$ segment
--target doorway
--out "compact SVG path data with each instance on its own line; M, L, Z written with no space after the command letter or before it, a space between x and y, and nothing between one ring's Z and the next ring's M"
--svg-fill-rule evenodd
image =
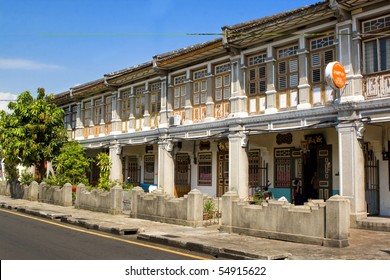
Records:
M303 156L303 193L306 198L319 199L327 200L331 196L333 192L332 185L332 145L311 145L309 149Z
M229 152L227 151L221 151L217 153L218 162L217 163L218 170L217 175L217 196L219 197L223 195L224 193L228 191L229 187Z
M368 143L365 143L364 148L364 154L365 186L365 195L367 206L367 213L370 215L379 215L379 161L374 154L374 153L369 147Z
M182 197L190 192L191 188L190 183L191 174L190 173L190 156L187 154L177 154L176 156L175 169L175 196L178 197Z

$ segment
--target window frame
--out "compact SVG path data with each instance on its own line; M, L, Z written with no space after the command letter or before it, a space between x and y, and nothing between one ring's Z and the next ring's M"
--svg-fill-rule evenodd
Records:
M309 80L312 85L319 84L325 84L325 69L328 63L335 61L335 57L336 51L334 43L336 38L333 30L328 32L323 32L327 34L323 36L314 37L309 39L310 53L308 65L309 71ZM318 54L319 58L319 65L313 65L313 60L314 62L313 56ZM315 70L319 71L319 75L318 73L319 80L314 80L315 75L314 74ZM315 41L319 42L315 46L313 45ZM329 52L331 52L331 60L328 56L329 56ZM322 40L322 43L319 41Z
M292 44L278 48L276 51L277 52L276 73L277 80L276 87L279 92L285 92L291 90L297 89L299 84L299 70L298 51L299 47L298 43L294 43L296 44ZM281 77L285 77L285 83L286 85L283 89L281 86ZM291 82L293 76L296 76L296 82L293 86ZM285 71L281 73L281 67L282 63L285 63L284 69ZM281 56L281 51L285 50L287 52ZM295 70L292 64L293 61L296 65ZM287 53L290 52L292 53Z
M145 85L143 85L135 88L134 87L135 101L135 110L134 114L135 118L143 118L145 113L145 92L146 90Z
M150 112L151 116L155 116L159 114L161 109L161 82L157 82L150 85L150 97L149 104Z
M199 153L198 156L198 174L197 181L198 185L203 186L212 186L212 173L213 175L212 168L212 164L213 160L212 157L212 152L207 152L205 153ZM203 172L203 170L207 171L209 172Z
M125 121L129 119L131 110L131 104L130 100L132 95L131 90L126 90L121 92L121 107L120 116L122 121L125 120Z
M83 122L84 126L89 126L92 120L92 102L90 99L89 101L85 101L83 104Z
M94 106L93 111L93 122L95 126L99 125L101 121L103 112L104 102L103 102L101 97L99 98L94 100L93 102Z
M73 105L71 105L70 110L70 123L72 130L76 129L77 123L77 104Z
M192 100L191 98L193 113L193 121L199 121L203 120L206 116L206 105L208 98L208 84L207 77L208 75L207 68L204 68L193 72L192 93Z
M103 99L105 99L104 108L104 120L105 124L111 123L112 119L112 96L107 96Z
M185 108L186 96L186 85L185 83L187 79L185 74L174 77L173 97L173 102L172 107L174 111L179 111L184 109Z
M230 112L230 100L232 87L231 86L232 79L231 74L231 66L230 62L226 62L228 63L223 63L215 66L214 73L215 73L214 78L214 92L213 99L215 106L215 118L219 119L220 118L225 118Z
M267 89L267 61L266 63L267 56L266 52L262 52L248 57L247 59L248 65L247 76L247 80L248 96L252 96L265 95L265 93ZM261 89L261 85L259 84L264 81L264 90ZM254 85L254 92L251 92L251 86L252 82ZM254 79L251 79L252 76L251 71L254 71ZM265 73L262 77L261 73L262 71ZM260 71L260 69L264 70ZM258 59L255 58L258 57Z
M365 75L369 75L387 72L390 71L390 36L382 34L390 30L390 13L384 15L365 20L361 22L361 28L363 36L362 45L362 73ZM373 66L373 70L367 71L368 64L367 61L367 44L370 42L375 42L376 45L374 49ZM383 39L387 40L386 48L384 51L388 57L387 61L386 69L382 69L382 54L383 54L380 42Z
M390 71L390 59L388 64L387 69L381 69L382 67L382 54L383 56L387 52L388 53L390 58L390 37L390 36L381 36L373 38L367 39L366 39L362 42L363 48L363 73L364 75L368 75L382 73ZM375 42L375 47L374 52L375 56L373 58L373 63L374 63L372 71L367 71L368 64L367 63L367 56L366 58L367 52L367 44L371 42ZM386 39L389 43L385 46L388 47L388 50L384 50L384 52L382 52L381 43L380 45L380 40Z
M150 184L154 184L155 163L155 155L144 155L144 183ZM152 172L147 172L148 169L149 171L151 167ZM150 175L151 174L153 175Z

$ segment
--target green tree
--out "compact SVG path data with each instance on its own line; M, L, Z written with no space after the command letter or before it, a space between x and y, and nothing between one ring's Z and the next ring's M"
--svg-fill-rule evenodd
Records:
M63 110L57 107L52 101L53 95L45 95L44 88L39 88L37 98L34 98L28 90L20 94L15 102L10 102L8 106L11 112L0 111L0 146L6 163L10 166L14 167L20 164L27 167L34 165L38 165L39 169L40 179L44 178L46 171L45 162L50 161L58 154L62 146L67 140L66 130L64 129Z
M97 164L100 169L98 185L97 187L102 189L109 190L110 186L110 178L109 180L110 175L110 171L112 163L110 158L108 154L103 152L101 152L96 156Z
M84 149L82 145L75 141L70 141L72 142L65 143L61 149L60 154L53 159L53 164L55 171L55 177L59 185L64 185L65 183L69 183L73 185L76 185L80 183L87 184L88 182L86 175L86 173L90 168L90 160L86 157Z

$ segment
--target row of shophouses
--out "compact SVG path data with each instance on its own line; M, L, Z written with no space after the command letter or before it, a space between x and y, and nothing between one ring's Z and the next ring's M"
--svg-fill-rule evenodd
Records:
M328 0L294 10L222 28L221 38L155 56L149 62L105 75L100 79L77 86L55 96L55 103L65 110L65 124L70 137L84 145L88 156L93 157L103 151L109 152L112 162L111 179L124 181L145 187L152 184L177 197L185 195L193 188L213 196L221 196L228 191L236 191L242 199L248 198L260 187L269 186L275 198L285 197L291 201L294 179L300 179L304 197L326 199L337 193L351 199L352 222L368 214L390 216L389 158L390 138L390 3L386 0ZM338 60L346 69L347 79L345 87L334 91L326 82L324 71L328 63ZM93 163L89 178L92 185L97 179L97 168ZM318 191L311 181L314 174L318 177Z

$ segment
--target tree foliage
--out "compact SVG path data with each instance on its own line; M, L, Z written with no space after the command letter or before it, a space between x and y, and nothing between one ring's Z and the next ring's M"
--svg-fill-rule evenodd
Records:
M54 176L57 184L62 186L67 183L74 185L76 185L80 183L87 184L88 182L86 175L87 172L90 168L90 160L86 157L84 149L82 145L75 141L71 141L63 145L60 152L58 156L53 159L53 165L55 170L55 174Z
M110 176L110 171L112 163L110 158L108 154L103 152L101 152L96 156L97 164L100 169L98 185L97 187L101 189L107 190L111 187Z
M28 167L38 163L41 179L44 179L45 169L45 162L53 159L59 152L62 146L67 140L66 130L64 129L63 110L52 103L53 95L45 95L44 88L39 88L37 98L34 98L28 90L20 94L15 102L10 102L8 106L11 112L0 111L0 146L6 163L10 166L16 166L19 164Z

